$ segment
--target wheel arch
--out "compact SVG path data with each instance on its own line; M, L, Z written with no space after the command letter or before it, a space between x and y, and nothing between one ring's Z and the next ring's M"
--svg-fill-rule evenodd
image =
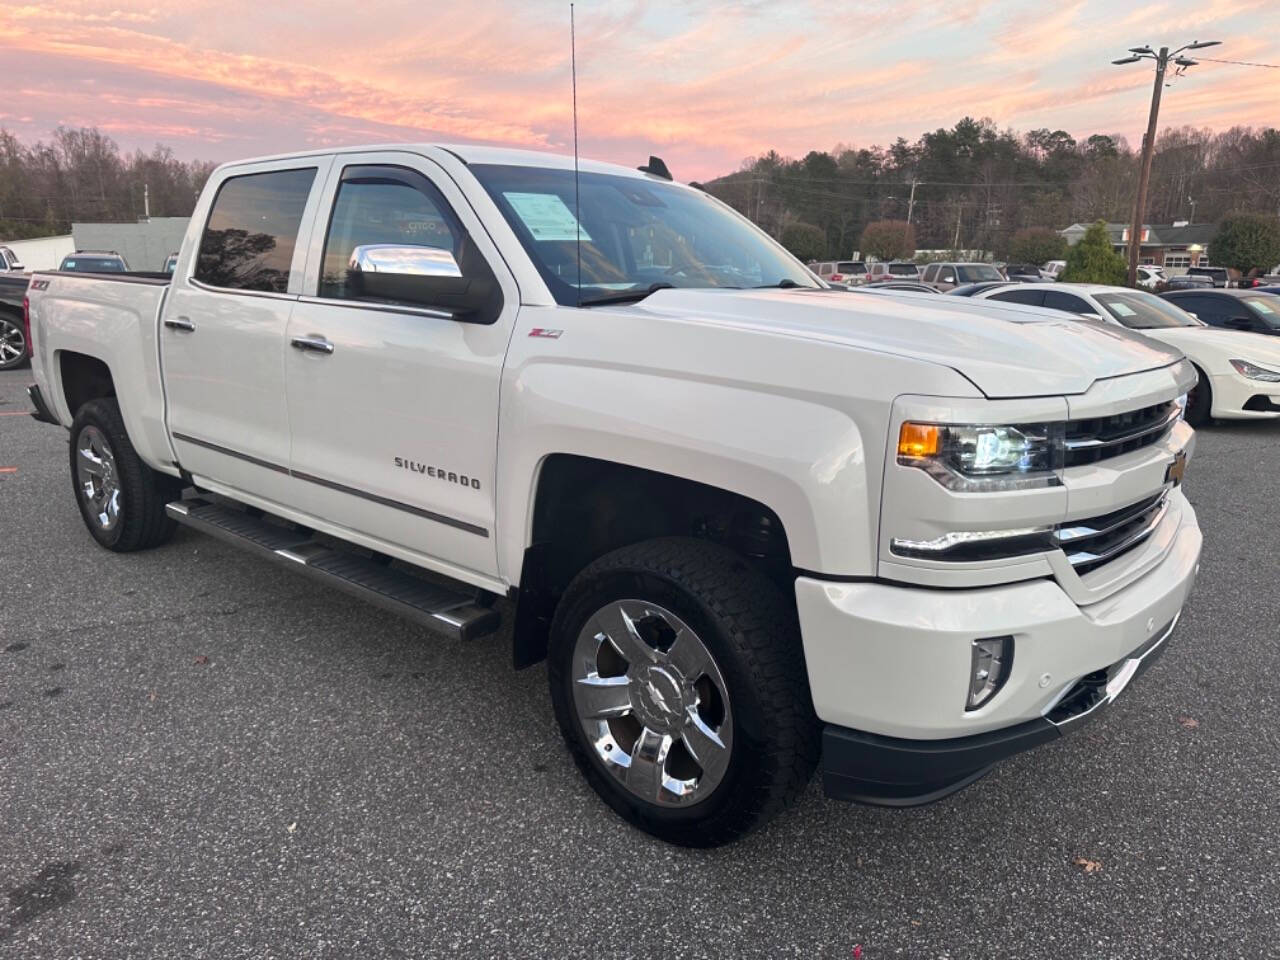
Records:
M557 452L543 458L532 485L527 537L519 575L513 657L517 668L532 665L545 657L550 623L559 597L576 574L598 558L619 548L659 537L695 537L729 547L764 572L788 598L792 596L793 562L786 527L776 512L764 502L725 488L688 478L602 458Z

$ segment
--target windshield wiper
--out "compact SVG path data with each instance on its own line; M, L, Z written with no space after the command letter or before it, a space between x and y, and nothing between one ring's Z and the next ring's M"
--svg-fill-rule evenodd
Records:
M801 286L798 282L789 278L784 278L776 283L757 285L752 289L786 289L797 288Z
M633 303L644 299L653 293L661 289L674 288L674 284L667 282L656 282L646 288L623 291L601 296L578 300L578 306L584 307L601 305Z

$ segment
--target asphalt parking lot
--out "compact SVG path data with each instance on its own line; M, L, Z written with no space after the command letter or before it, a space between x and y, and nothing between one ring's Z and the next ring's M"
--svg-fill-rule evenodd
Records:
M928 808L897 812L829 802L814 782L795 809L737 846L707 852L670 848L624 825L586 788L560 743L540 668L512 673L506 635L469 645L443 642L397 619L188 531L152 553L113 555L92 544L68 490L66 432L24 417L27 369L0 374L0 957L853 957L967 958L1010 957L1275 957L1280 945L1280 593L1276 592L1280 423L1205 428L1186 483L1207 538L1200 581L1170 649L1104 718L1065 741L1013 759L962 794Z

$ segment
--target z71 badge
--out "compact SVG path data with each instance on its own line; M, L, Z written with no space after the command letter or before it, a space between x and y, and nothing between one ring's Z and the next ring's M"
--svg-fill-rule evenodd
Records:
M481 485L478 479L462 474L446 470L441 467L425 464L396 456L394 460L396 467L422 474L432 478L458 484L478 491Z

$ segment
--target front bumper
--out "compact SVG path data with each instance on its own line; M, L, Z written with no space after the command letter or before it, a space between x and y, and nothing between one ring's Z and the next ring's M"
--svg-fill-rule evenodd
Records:
M980 778L1002 759L1054 740L1092 718L1115 700L1163 651L1176 626L1176 621L1165 626L1146 644L1121 661L1081 679L1053 709L1039 719L973 736L939 740L912 740L881 736L829 725L823 731L823 780L825 793L831 798L890 806L916 806L942 799Z
M796 592L810 684L817 715L830 726L824 740L824 778L832 795L900 804L926 802L970 782L1001 758L1055 738L1078 721L1059 712L1102 685L1095 699L1109 703L1147 662L1177 619L1196 577L1202 540L1193 509L1176 488L1177 521L1163 558L1131 583L1093 603L1078 606L1052 578L979 589L932 589L875 582L838 582L797 578ZM964 710L974 639L1013 635L1013 663L1002 689L978 710Z
M1212 395L1212 416L1220 418L1243 419L1272 419L1280 417L1280 384L1250 379L1235 373L1210 376Z

